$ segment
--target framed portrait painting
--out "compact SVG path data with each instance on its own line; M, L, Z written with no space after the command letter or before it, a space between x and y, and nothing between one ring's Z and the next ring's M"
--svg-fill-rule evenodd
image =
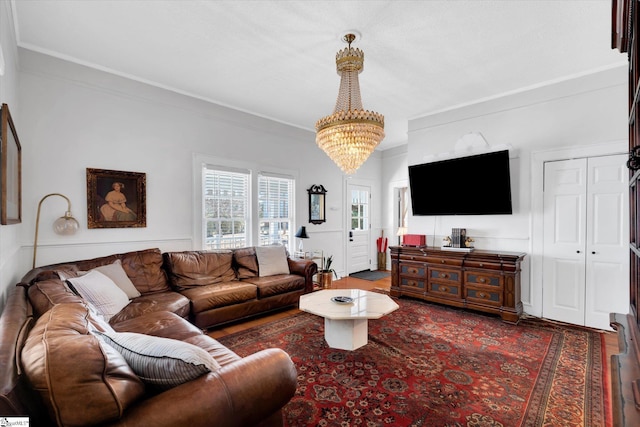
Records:
M146 227L146 174L142 173L86 168L87 192L88 228L115 228Z
M4 225L20 223L21 219L21 148L16 129L12 120L7 103L0 106L0 177L1 195L0 218L0 224Z

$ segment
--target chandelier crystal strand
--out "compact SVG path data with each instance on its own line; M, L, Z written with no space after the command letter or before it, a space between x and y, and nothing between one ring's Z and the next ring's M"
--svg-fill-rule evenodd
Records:
M384 137L384 116L375 112L364 110L361 99L358 75L363 69L364 53L359 49L351 47L351 43L355 38L353 34L347 34L343 39L350 45L336 54L336 67L341 79L338 97L333 114L322 118L316 122L316 141L319 147L347 174L353 174L367 159Z

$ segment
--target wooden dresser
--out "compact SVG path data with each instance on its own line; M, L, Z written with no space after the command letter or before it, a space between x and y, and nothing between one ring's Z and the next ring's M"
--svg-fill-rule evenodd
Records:
M525 253L503 252L495 252L480 250L469 252L448 251L432 247L395 246L390 247L392 272L391 296L408 296L452 306L470 308L481 311L500 315L505 322L517 323L522 313L520 275L520 264L524 257Z

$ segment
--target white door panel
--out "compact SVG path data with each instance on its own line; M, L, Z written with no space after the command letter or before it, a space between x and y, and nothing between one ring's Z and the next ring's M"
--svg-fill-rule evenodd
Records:
M544 201L544 246L543 269L543 317L571 323L584 324L584 292L585 268L584 253L586 209L586 159L572 160L545 164Z
M629 304L628 291L629 264L628 259L628 193L627 174L624 155L593 158L589 159L588 166L589 184L587 190L587 211L591 213L588 217L587 227L586 268L586 301L585 326L603 329L611 329L609 325L609 312L627 312Z
M349 197L350 214L349 221L349 239L347 247L348 260L347 265L347 274L370 269L371 240L370 219L370 187L362 185L349 184L347 189Z

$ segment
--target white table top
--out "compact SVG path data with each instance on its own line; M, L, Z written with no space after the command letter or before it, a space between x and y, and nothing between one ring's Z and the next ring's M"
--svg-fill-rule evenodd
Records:
M328 289L307 294L300 296L299 306L300 310L330 319L336 320L357 319L377 319L398 309L399 305L386 295L379 293L356 289ZM330 299L336 296L344 296L353 298L353 303L343 304L334 302Z

